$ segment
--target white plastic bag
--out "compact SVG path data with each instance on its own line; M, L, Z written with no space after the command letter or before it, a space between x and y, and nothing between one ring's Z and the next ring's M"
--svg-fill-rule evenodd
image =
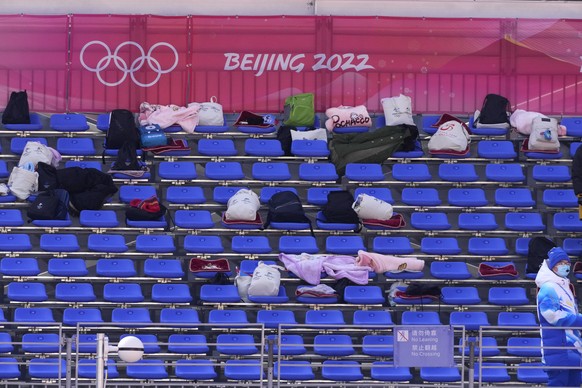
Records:
M292 141L297 140L323 140L327 142L328 140L327 132L325 128L317 128L319 129L303 131L290 130Z
M399 96L384 98L381 101L387 126L402 125L402 124L411 125L415 125L413 120L412 113L411 98L401 94Z
M8 185L12 193L18 198L22 200L26 199L33 193L38 191L38 173L35 171L31 171L24 168L14 167L11 173L8 181Z
M393 215L393 208L391 204L380 199L364 193L358 195L352 207L357 214L359 218L364 220L366 219L389 220Z
M264 264L261 260L253 273L249 288L248 289L248 295L253 296L277 296L279 292L280 282L280 274L279 270L284 268L276 265L270 265Z
M215 95L210 98L210 102L201 103L199 113L199 121L198 125L205 126L224 126L224 118L222 105L218 103Z
M551 151L559 152L560 144L558 138L558 124L556 119L545 117L536 117L532 123L532 130L529 138L528 147L529 150Z
M256 217L256 214L260 207L260 201L258 196L252 190L244 189L240 189L227 201L227 209L224 217L228 220L255 221Z
M39 142L34 141L30 141L26 143L18 164L20 167L28 163L32 163L36 167L39 161L47 164L52 165L54 155L50 148Z

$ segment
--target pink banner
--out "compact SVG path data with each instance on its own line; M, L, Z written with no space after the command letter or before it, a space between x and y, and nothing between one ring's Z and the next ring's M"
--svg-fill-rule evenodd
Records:
M184 105L190 102L205 102L215 95L228 113L249 110L260 112L280 112L287 95L304 92L315 92L318 112L333 106L365 104L371 112L381 112L380 99L402 93L412 97L414 113L444 113L468 114L479 108L486 93L497 93L508 97L514 107L557 115L578 115L582 100L582 20L440 19L360 17L217 17L211 16L177 17L110 15L73 15L69 16L1 16L3 66L0 76L5 100L11 90L28 89L34 110L52 112L70 111L102 112L117 108L137 110L141 102Z

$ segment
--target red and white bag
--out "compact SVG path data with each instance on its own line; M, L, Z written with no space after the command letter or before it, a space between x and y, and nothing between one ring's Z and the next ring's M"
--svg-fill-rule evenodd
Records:
M428 143L428 148L430 153L436 155L454 155L463 156L469 153L470 147L470 131L467 125L459 119L449 114L443 114L439 120L432 127L438 127L437 132L431 137Z

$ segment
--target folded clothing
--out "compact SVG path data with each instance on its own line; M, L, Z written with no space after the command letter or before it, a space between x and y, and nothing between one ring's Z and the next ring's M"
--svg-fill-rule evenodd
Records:
M478 267L478 272L480 277L484 278L504 280L502 279L512 279L517 277L518 275L517 269L513 263L498 265L486 263L480 263Z
M228 260L223 258L219 259L212 260L197 258L193 258L190 260L189 267L190 271L194 273L205 272L230 272L230 265Z
M222 223L225 225L244 225L257 226L257 228L259 228L263 226L263 221L259 213L257 211L255 219L251 221L247 220L230 220L226 218L225 211L222 216Z
M371 219L363 219L362 222L366 227L379 227L395 229L405 227L407 223L401 214L394 214L391 218L387 220Z
M296 292L296 296L304 296L317 298L321 298L336 297L338 296L335 290L329 286L322 284L314 286L301 286L297 287Z

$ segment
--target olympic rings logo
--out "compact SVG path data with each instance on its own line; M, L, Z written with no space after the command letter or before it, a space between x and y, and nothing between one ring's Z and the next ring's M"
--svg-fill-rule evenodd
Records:
M177 50L170 44L166 42L159 42L153 45L146 54L142 46L135 42L131 41L126 41L118 45L113 54L107 44L101 41L93 40L84 45L80 53L80 61L83 67L88 71L96 73L97 77L102 84L113 87L122 84L129 74L133 82L137 85L143 87L150 87L157 83L163 74L167 74L176 68L179 58ZM162 69L160 62L151 55L157 47L165 46L173 52L175 60L172 66L166 69ZM85 49L93 45L98 45L103 47L106 51L106 55L98 61L96 67L91 67L86 64L84 58ZM109 82L104 80L101 73L111 64L111 60L115 65L124 75L116 82ZM144 65L146 61L151 70L156 73L156 78L152 81L148 83L139 82L135 77L135 72L139 71ZM133 61L129 67L127 62L119 55L120 50L126 46L135 46L139 51L140 55Z

